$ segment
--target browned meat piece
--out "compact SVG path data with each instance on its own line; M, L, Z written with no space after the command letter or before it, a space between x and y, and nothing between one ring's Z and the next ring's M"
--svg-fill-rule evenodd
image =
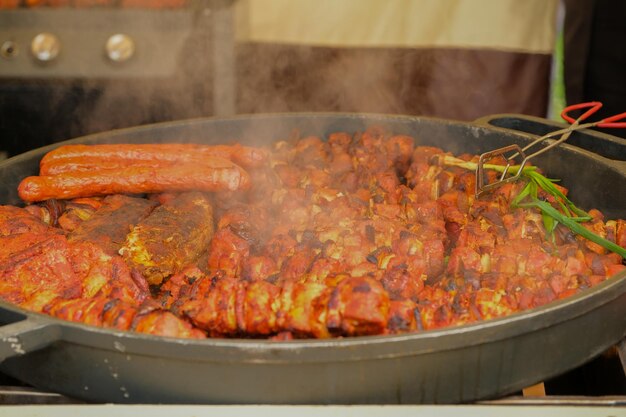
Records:
M615 243L616 243L622 247L626 247L626 220L621 219L617 219L616 224Z
M184 267L196 261L207 248L213 234L214 229L212 207L207 197L201 193L193 192L182 194L177 198L155 208L149 216L137 224L127 236L125 243L120 251L129 265L141 272L151 285L158 285L167 277L179 271Z
M203 338L207 336L201 331L194 328L187 322L166 311L149 307L144 311L145 307L133 305L119 300L112 300L106 297L97 297L93 298L83 298L57 302L47 311L50 315L67 320L96 326L100 326L122 330L133 330L137 332L161 336L191 338Z
M116 255L119 251L132 227L148 216L158 203L142 198L137 198L121 195L113 195L104 198L102 206L88 219L84 221L68 235L69 242L78 242L85 241L94 243L101 247L108 255Z
M244 267L253 267L248 261L244 266L244 260L248 259L251 249L259 244L265 232L265 228L272 224L266 213L253 207L235 204L220 216L216 232L209 247L207 263L208 268L214 270L219 269L229 276L240 276ZM272 268L269 266L257 265L254 270ZM250 269L246 274L253 276L256 272Z
M282 287L263 281L248 283L231 278L223 278L206 276L197 280L188 294L177 301L179 312L190 319L193 324L207 331L213 336L233 336L241 334L253 336L266 336L286 331L298 337L310 337L323 338L330 337L331 332L338 335L376 334L386 331L388 323L389 297L380 284L375 280L368 278L343 277L335 287L317 283L288 283Z
M203 277L204 273L198 268L194 266L190 266L185 268L181 271L173 275L160 286L160 292L156 299L162 308L176 310L175 302L181 298L188 296L195 281Z
M383 332L387 326L389 307L389 297L387 293L379 282L370 278L363 277L357 278L350 277L340 281L333 290L328 303L327 326L331 332L339 332L343 334L354 335L379 334Z
M79 198L65 202L65 209L58 220L58 226L62 229L69 232L74 230L83 222L89 219L97 210L101 208L103 199L99 197L94 197L92 198Z
M0 262L1 263L15 260L15 256L19 256L20 253L36 246L53 238L53 237L58 234L52 232L45 233L38 233L28 232L5 236L0 236Z
M27 210L12 206L0 206L0 236L16 235L17 234L29 232L45 235L52 232L55 233L59 233L42 221L41 218L37 217Z
M289 331L296 335L307 337L326 338L330 336L327 325L327 309L330 307L329 302L331 289L322 284L309 283L307 284L286 284L283 289L280 299L279 315L278 317L281 329Z
M87 242L69 243L68 255L74 271L79 275L82 285L82 297L104 296L114 299L118 299L132 303L142 303L147 297L149 292L147 283L141 275L132 273L119 255L108 256L98 245Z
M218 269L222 270L229 276L235 277L239 275L243 267L243 261L249 254L250 245L248 241L238 236L229 228L225 228L218 230L215 234L215 238L211 241L209 249L209 255L207 264L210 269Z
M505 184L484 198L474 198L475 172L446 165L446 152L436 147L416 147L410 136L390 136L378 127L356 134L332 133L327 142L315 136L276 142L272 154L242 153L247 168L254 167L251 187L234 192L220 186L210 200L198 192L178 194L183 188L140 188L157 192L144 200L118 195L105 198L84 198L64 202L48 201L22 209L0 208L0 297L27 308L82 323L174 337L263 337L278 340L388 334L427 330L499 317L576 294L626 269L622 257L575 235L560 224L550 237L539 211L512 208L511 203L525 185L519 182ZM118 187L118 169L125 171L129 160L140 165L130 178L154 180L146 167L161 165L183 183L206 180L193 165L178 169L181 146L105 146L98 149L89 147L67 148L50 155L47 169L66 171L63 181L89 178L92 167ZM626 221L605 219L598 210L590 210L593 221L580 224L622 246L626 245ZM235 161L242 147L213 147L212 151ZM194 149L188 148L185 158L205 158ZM477 155L459 155L461 161L477 161ZM540 192L539 198L554 204L554 199ZM496 180L496 172L488 171L489 180ZM141 220L154 204L159 206ZM122 257L116 252L123 241ZM504 164L502 157L491 162ZM85 183L76 187L82 194Z
M133 304L127 303L123 301L115 299L108 299L106 303L104 304L102 312L102 318L103 326L122 330L126 330L130 328L137 312Z
M241 277L247 281L255 282L254 281L266 280L278 272L275 262L267 256L251 256L245 261Z
M410 300L404 299L406 300L396 300L390 301L389 308L389 317L387 326L387 330L391 333L400 333L419 330L424 330L419 328L418 323L421 324L421 319L417 319L419 312L416 308L415 303Z
M197 339L206 338L206 335L200 330L195 328L187 322L179 318L170 312L162 310L156 310L143 314L141 313L135 316L132 324L131 329L137 332L160 336L183 338L193 338Z
M0 297L6 301L20 305L35 311L40 311L50 302L56 298L65 299L78 298L81 294L81 283L80 278L74 271L69 258L67 240L62 235L51 235L35 243L30 239L25 240L21 239L32 234L19 234L4 238L4 244L10 239L11 255L6 257L0 264Z
M412 137L404 135L397 135L391 137L384 142L387 153L392 162L393 166L398 173L404 174L409 167L411 162L411 159L414 148L414 140Z
M207 331L210 336L217 336L234 335L238 334L238 329L236 311L236 304L238 289L244 284L232 278L214 279L211 277L204 277L196 281L189 296L179 300L179 311L191 320L194 325Z
M31 234L21 234L4 238L6 243L11 238L10 246L16 248L20 243L27 248L20 251L12 250L14 254L0 263L0 297L6 300L20 305L31 310L40 311L56 300L72 299L82 297L102 296L132 302L141 302L147 297L147 286L135 280L121 258L108 256L97 247L88 243L70 244L62 235L52 235L47 239L33 244L32 240L23 239Z
M56 298L74 298L80 296L81 291L80 280L74 272L68 258L66 240L59 231L49 226L25 209L9 206L0 206L0 298L36 311L41 311L44 306Z
M40 204L34 205L29 205L24 208L38 218L47 225L52 226L58 226L59 219L63 214L65 210L65 201L61 200L56 200L52 199L44 202Z
M0 207L0 230L11 234L0 236L0 297L34 311L41 311L57 300L67 300L82 297L90 297L99 294L130 301L142 301L146 295L146 288L132 278L128 269L120 257L110 257L97 247L88 243L72 244L59 231L46 225L23 209Z
M240 331L245 334L258 335L268 335L276 333L281 327L279 323L278 310L280 305L279 300L281 289L276 286L264 281L258 281L239 288L237 295L237 321Z
M49 309L47 313L53 316L66 320L97 326L113 328L120 330L128 330L137 312L136 308L131 304L118 300L112 300L106 297L96 297L94 298L82 298L55 302Z

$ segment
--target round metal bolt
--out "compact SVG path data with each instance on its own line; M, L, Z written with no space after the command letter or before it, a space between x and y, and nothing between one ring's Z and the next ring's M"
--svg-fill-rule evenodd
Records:
M16 56L18 52L18 48L16 43L13 41L8 40L4 42L3 42L1 46L0 47L0 54L2 57L6 59L10 59Z
M120 63L129 60L134 55L135 49L134 41L128 35L122 34L115 34L108 38L105 47L107 56L111 61Z
M54 35L50 33L40 33L34 37L31 43L31 52L36 59L42 62L48 62L54 60L60 52L61 48L61 44L58 38Z

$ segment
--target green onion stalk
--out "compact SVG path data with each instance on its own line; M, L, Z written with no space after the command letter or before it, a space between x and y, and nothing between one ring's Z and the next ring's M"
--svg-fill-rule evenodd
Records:
M591 216L583 210L575 206L554 184L557 180L547 178L538 172L535 166L523 167L520 177L526 180L526 185L514 199L511 204L515 208L535 208L541 212L544 226L549 236L554 238L554 231L558 224L562 224L573 232L597 244L610 251L618 254L626 260L626 249L596 234L584 227L579 223L591 220ZM440 160L444 165L460 167L469 170L476 171L478 167L477 163L462 160L445 154ZM538 198L538 190L542 190L547 194L552 196L560 209L559 211L551 204ZM506 166L491 164L483 164L484 168L503 173ZM510 166L509 170L514 176L518 173L521 167L518 165Z

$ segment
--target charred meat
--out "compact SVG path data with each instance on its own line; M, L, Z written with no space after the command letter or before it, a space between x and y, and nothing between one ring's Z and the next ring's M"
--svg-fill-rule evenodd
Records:
M167 277L179 271L184 267L196 261L208 247L214 231L212 205L206 196L201 192L184 193L154 209L151 214L132 228L120 252L130 266L140 271L152 285L158 285Z
M511 207L525 184L507 183L485 198L475 199L475 173L444 163L447 153L440 148L419 146L413 138L373 128L357 134L333 133L325 140L312 136L276 142L271 152L236 145L205 147L194 145L134 145L70 146L53 151L43 160L41 176L25 180L20 190L26 201L43 201L25 208L0 206L0 297L23 307L68 320L112 328L173 337L244 337L281 339L338 337L422 331L501 317L579 293L626 269L621 256L558 225L549 234L540 211ZM622 247L626 245L626 221L605 219L598 210L591 210L583 227ZM458 155L460 162L475 163L477 155ZM130 177L136 183L128 189L124 183ZM554 208L559 204L541 195Z
M69 241L85 241L97 243L107 254L114 255L118 253L132 227L148 216L157 203L143 198L137 198L120 195L108 196L102 200L102 206L92 215L75 228L68 236Z

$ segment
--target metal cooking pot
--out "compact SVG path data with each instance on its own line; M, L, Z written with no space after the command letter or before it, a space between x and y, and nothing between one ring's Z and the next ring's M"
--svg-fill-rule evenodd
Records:
M626 335L626 273L621 273L603 283L573 297L499 319L461 326L410 334L315 340L276 341L231 339L184 340L110 330L60 320L0 302L0 369L28 384L90 401L130 403L283 403L287 404L384 403L447 403L464 402L504 395L576 367L598 354ZM513 115L493 116L470 123L418 117L350 114L284 114L184 121L113 131L79 138L65 143L127 143L187 141L209 143L236 141L246 144L266 143L291 136L294 130L323 137L335 131L361 131L371 125L382 126L393 133L415 136L420 144L434 145L456 153L478 153L513 143L526 144L536 135L563 127L541 119ZM626 141L599 133L575 132L568 142L532 161L570 188L571 198L584 208L598 207L609 217L626 217L626 161ZM16 189L21 178L37 173L39 159L57 144L20 155L0 164L0 202L19 205ZM591 152L571 144L589 148Z

